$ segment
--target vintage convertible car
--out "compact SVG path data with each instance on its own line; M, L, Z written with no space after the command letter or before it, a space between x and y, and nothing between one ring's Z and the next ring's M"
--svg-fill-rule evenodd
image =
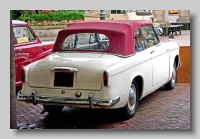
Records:
M174 89L176 82L176 71L179 65L179 45L174 42L169 42L161 43L155 32L154 28L150 22L127 20L100 20L98 21L85 21L68 25L65 29L59 32L53 49L51 54L43 59L24 67L23 78L23 85L22 90L18 94L17 99L35 104L42 104L45 110L40 113L47 112L51 113L61 111L64 106L69 106L85 108L120 109L126 118L130 118L133 117L137 109L139 100L151 93L165 84L166 89Z

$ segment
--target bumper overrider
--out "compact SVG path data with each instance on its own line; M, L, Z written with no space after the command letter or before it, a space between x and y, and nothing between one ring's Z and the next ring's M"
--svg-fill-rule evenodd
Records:
M118 96L115 98L106 100L102 99L96 99L94 98L92 93L88 94L88 98L73 98L59 97L45 96L37 95L36 92L32 91L31 95L29 95L21 94L21 91L19 91L17 95L17 100L32 101L33 105L37 105L37 102L46 102L50 103L65 104L80 104L89 105L90 108L93 109L94 105L97 106L112 106L116 104L120 101L120 97Z

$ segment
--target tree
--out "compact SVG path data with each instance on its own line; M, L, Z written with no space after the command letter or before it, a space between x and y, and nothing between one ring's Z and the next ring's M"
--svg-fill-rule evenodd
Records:
M16 97L15 90L16 92L15 82L16 78L15 71L15 64L14 51L13 36L12 18L12 10L10 10L10 129L16 129Z

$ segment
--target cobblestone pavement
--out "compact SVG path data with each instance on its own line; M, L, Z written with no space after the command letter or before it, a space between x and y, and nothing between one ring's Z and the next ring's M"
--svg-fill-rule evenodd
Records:
M42 105L37 105L27 104L22 101L17 101L16 105L17 109L17 128L20 129L115 129L113 130L120 129L141 130L156 129L156 130L160 129L167 130L171 129L186 130L191 130L190 115L190 83L177 83L175 89L169 91L165 91L163 86L153 93L147 96L140 101L138 109L134 117L128 120L121 120L119 111L115 110L95 110L65 107L60 114L54 115L46 113L40 114L42 110Z
M182 30L181 32L181 36L178 32L176 36L174 33L174 40L173 38L172 42L176 42L181 46L190 46L190 30ZM169 40L168 36L160 36L160 41L163 42L167 42Z

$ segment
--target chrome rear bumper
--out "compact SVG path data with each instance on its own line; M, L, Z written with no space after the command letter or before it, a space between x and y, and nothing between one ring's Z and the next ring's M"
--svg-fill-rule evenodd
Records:
M37 102L45 102L61 104L84 104L89 105L89 106L92 110L94 105L99 106L112 106L116 104L120 101L120 97L118 96L115 98L106 100L102 99L95 99L91 93L89 95L88 93L88 98L69 98L59 97L43 96L37 95L37 94L32 92L32 94L31 95L27 95L21 94L21 91L19 91L17 95L17 100L32 101L33 105L37 105Z

